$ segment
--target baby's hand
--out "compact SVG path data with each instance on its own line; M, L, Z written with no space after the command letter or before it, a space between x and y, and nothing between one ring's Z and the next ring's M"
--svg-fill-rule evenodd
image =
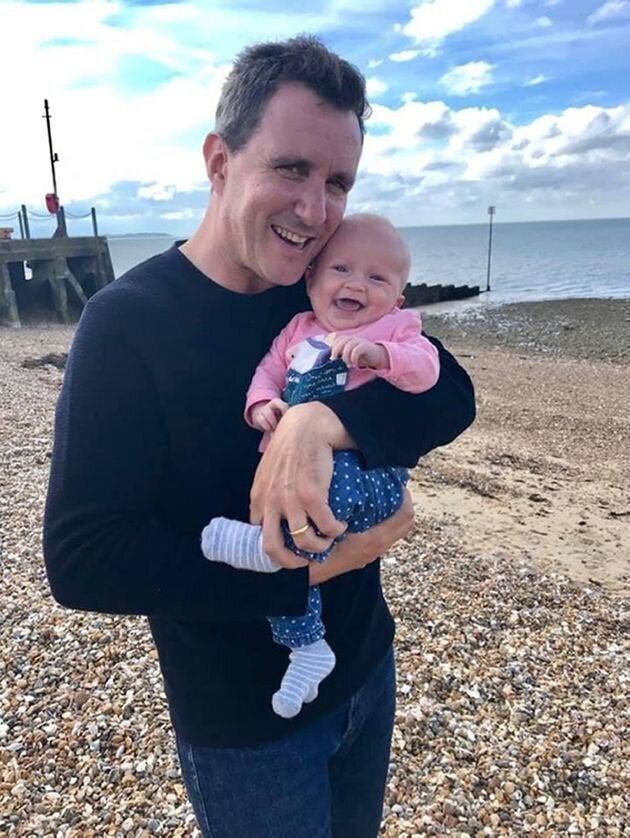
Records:
M278 397L265 402L256 403L251 410L251 422L259 430L264 431L273 432L276 428L279 421L290 406Z
M350 336L341 336L335 340L331 352L331 360L341 358L348 367L367 367L373 369L384 369L389 367L389 358L387 352L383 346L363 338Z

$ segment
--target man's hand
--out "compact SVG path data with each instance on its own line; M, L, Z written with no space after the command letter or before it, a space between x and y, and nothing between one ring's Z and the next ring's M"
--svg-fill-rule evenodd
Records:
M273 398L266 402L260 402L254 405L250 411L250 416L252 424L259 430L266 432L273 432L276 428L279 421L289 408L289 405L280 398Z
M377 369L385 369L389 367L389 356L384 347L367 339L349 336L341 336L334 341L331 352L331 360L340 359L344 361L348 367L353 367Z
M250 522L257 524L263 523L263 549L271 559L284 567L293 568L306 565L307 561L296 556L284 546L280 523L283 519L287 521L291 531L297 531L294 540L298 548L311 552L322 552L346 527L336 520L328 504L328 495L332 474L334 449L347 449L355 447L337 416L319 401L293 406L279 422L256 472L250 496ZM326 537L318 537L312 526L300 532L310 521Z
M405 488L403 503L398 511L391 517L361 534L349 534L340 544L336 545L327 560L323 563L309 562L309 581L311 585L319 584L343 573L363 568L389 550L394 543L410 533L414 526L414 510L410 492Z

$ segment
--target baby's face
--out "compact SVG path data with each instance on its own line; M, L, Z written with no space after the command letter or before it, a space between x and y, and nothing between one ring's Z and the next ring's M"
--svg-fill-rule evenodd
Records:
M320 255L313 271L307 277L308 294L317 319L330 331L354 328L376 321L402 303L402 291L406 283L409 267L408 253L400 235L387 224L375 219L351 219L343 222Z

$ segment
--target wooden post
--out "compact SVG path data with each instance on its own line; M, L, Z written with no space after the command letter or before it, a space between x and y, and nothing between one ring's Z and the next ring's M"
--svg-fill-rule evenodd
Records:
M60 206L57 215L57 235L67 237L67 227L66 223L65 210L63 206Z
M24 224L21 211L19 212L18 213L18 218L20 230L20 236L23 241L26 237L25 235Z
M5 326L20 327L20 323L15 293L12 288L10 275L7 261L2 260L0 263L0 324Z
M96 213L95 207L91 207L91 214L92 220L93 234L96 238L98 235L98 229Z
M21 211L23 219L25 234L26 239L31 239L28 218L28 213L26 205L21 205Z
M49 280L54 308L61 323L70 323L71 321L68 310L68 299L65 278L65 273L59 264L59 260L49 260Z

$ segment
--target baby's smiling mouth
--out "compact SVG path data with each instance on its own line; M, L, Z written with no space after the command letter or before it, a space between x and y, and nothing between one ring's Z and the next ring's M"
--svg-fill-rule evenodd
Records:
M351 312L358 311L364 307L360 301L353 299L340 297L342 298L337 298L334 302L335 306L343 311L347 311Z
M271 227L274 232L280 239L298 249L304 249L311 238L306 236L300 235L286 228L272 224Z

